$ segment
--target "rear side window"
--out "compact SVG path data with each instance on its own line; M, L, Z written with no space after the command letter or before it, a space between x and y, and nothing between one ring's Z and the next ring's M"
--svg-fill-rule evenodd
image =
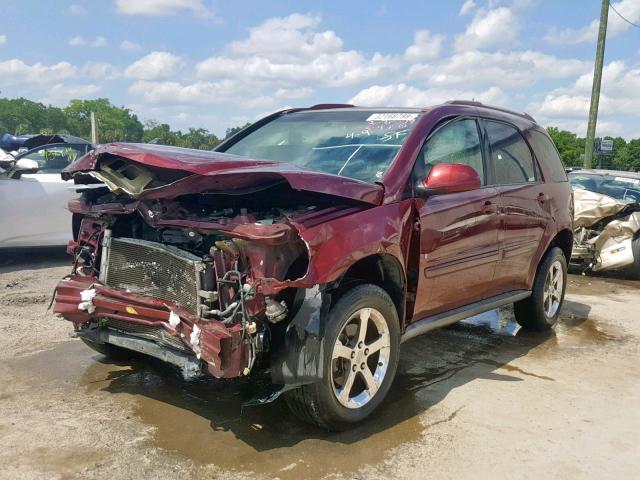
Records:
M503 123L485 120L484 122L491 151L491 160L496 184L519 184L535 182L539 179L533 157L527 143L516 128Z
M549 137L543 133L532 129L531 134L534 149L535 149L539 161L544 163L550 173L552 182L567 182L567 176L557 150L555 146Z

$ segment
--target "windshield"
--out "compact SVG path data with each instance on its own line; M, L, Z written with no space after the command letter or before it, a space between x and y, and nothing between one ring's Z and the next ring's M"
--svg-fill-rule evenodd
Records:
M306 169L324 172L370 182L378 181L382 178L397 154L407 136L415 125L420 113L394 112L356 111L346 109L339 111L306 111L282 115L251 133L226 149L226 153L253 158L287 162Z
M570 174L569 180L573 189L579 188L603 194L620 200L632 202L640 202L640 178L637 179L612 175L576 174Z

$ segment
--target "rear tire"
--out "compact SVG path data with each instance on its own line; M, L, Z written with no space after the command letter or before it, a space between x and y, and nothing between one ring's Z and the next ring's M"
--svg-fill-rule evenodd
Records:
M514 311L516 320L523 328L540 331L548 330L557 322L564 298L567 274L567 263L563 251L557 247L552 247L544 256L539 265L534 282L531 296L514 304Z
M111 344L105 343L98 343L88 339L80 337L81 339L88 347L101 354L108 358L108 359L117 361L128 360L135 357L136 353Z
M290 410L303 421L331 430L343 430L369 416L380 404L390 389L395 375L399 357L399 322L395 305L387 293L379 287L371 284L362 284L354 287L343 295L330 310L323 340L323 378L315 383L302 386L288 393L285 398Z

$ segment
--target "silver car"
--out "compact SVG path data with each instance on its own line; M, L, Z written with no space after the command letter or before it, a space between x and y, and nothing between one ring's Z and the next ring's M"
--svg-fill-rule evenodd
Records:
M61 180L60 173L63 168L78 157L83 155L93 147L88 143L57 143L39 146L16 156L13 161L5 155L0 163L0 242L0 248L16 248L66 245L71 238L71 225L72 217L67 208L68 201L77 195L72 182Z
M574 243L571 261L586 271L598 271L615 270L624 271L633 278L640 279L640 173L605 170L577 170L569 173L569 180L574 190Z

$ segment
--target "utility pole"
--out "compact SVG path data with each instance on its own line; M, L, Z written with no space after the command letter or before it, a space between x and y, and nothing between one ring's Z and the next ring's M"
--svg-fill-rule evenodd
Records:
M598 35L592 92L589 114L587 134L585 147L584 168L591 168L594 150L595 135L598 111L601 85L605 46L609 6L609 0L602 0L599 29Z
M91 130L91 141L94 145L98 143L97 136L97 127L96 123L95 112L90 112Z

